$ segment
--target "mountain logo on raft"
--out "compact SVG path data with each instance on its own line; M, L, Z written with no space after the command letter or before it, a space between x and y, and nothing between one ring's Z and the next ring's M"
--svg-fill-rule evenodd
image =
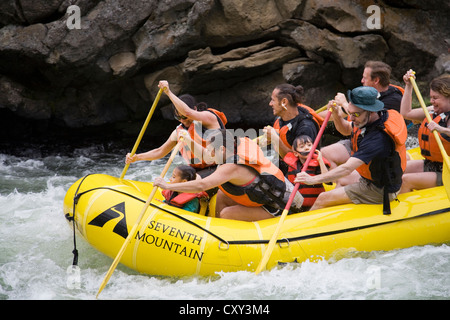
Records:
M117 218L122 217L118 222L112 231L125 239L126 239L128 235L128 230L126 221L125 208L125 202L122 202L106 210L89 222L89 225L91 225L99 227L103 227L109 221Z

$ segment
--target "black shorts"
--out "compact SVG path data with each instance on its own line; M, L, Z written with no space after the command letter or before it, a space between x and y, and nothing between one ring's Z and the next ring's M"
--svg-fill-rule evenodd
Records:
M443 163L441 162L434 162L427 159L425 159L424 162L424 172L435 172L437 176L436 181L436 186L443 186L442 175L443 167Z

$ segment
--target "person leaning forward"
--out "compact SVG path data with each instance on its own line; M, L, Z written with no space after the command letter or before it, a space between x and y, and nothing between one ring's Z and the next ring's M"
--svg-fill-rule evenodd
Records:
M361 81L362 85L375 88L379 93L378 99L384 103L384 109L393 109L400 112L400 106L404 90L403 88L390 83L391 72L392 70L389 65L381 61L367 61L363 73ZM330 162L332 168L344 163L349 158L351 153L349 139L344 139L327 146L322 149L323 154ZM346 111L348 107L348 101L343 93L338 93L334 99L338 105L342 108L340 113L342 117L347 118ZM357 174L353 177L336 182L340 185L344 185L355 181L359 179ZM327 111L324 111L318 114L324 116Z
M136 154L132 155L128 153L125 160L127 164L137 161L159 159L167 155L177 144L178 136L187 132L188 136L180 150L181 155L189 165L196 169L197 172L202 178L212 173L217 165L209 163L203 156L203 152L202 148L206 143L203 137L206 130L217 129L224 129L227 121L226 116L220 111L213 109L201 107L205 103L197 103L195 99L190 95L186 94L178 97L170 91L169 85L167 81L159 81L159 88L162 88L174 105L174 116L180 123L164 144L157 148L144 153Z
M385 213L389 213L388 207L389 201L395 199L401 187L403 173L406 167L406 149L405 144L407 136L406 126L401 115L396 110L383 110L384 104L377 99L378 91L372 87L359 87L348 92L349 103L348 110L351 122L342 119L338 124L342 133L351 136L351 157L343 164L321 175L311 176L305 173L299 173L294 181L309 184L326 183L343 177L357 170L361 177L358 182L320 194L311 210L336 205L349 203L362 204L385 204ZM335 114L339 109L333 106L334 101L330 101L329 105Z
M219 186L216 202L216 217L238 220L251 221L263 220L280 215L286 205L294 187L284 176L280 169L273 164L270 160L266 158L257 143L246 137L235 138L229 130L213 130L207 139L207 150L211 158L219 165L216 171L205 178L187 182L170 184L159 178L155 178L154 185L166 190L194 193L213 188ZM304 198L297 192L291 207L291 213L299 212Z

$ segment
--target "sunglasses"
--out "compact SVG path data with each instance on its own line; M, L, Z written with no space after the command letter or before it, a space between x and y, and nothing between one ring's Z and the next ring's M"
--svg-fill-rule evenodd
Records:
M363 111L361 112L353 112L355 113L348 112L346 113L350 116L354 116L352 117L358 118L365 112L367 111Z
M174 113L174 118L179 121L181 120L185 120L188 119L186 116L180 115L176 113Z

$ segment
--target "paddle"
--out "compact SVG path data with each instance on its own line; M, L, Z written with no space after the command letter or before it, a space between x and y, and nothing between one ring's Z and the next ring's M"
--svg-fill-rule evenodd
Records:
M448 197L450 200L450 172L449 174L450 166L450 160L440 138L439 133L434 129L432 132L440 150L443 160L443 171L442 176L444 187L446 191ZM410 80L412 84L417 97L427 119L428 123L432 122L432 120L428 110L414 78L410 76Z
M267 248L262 259L259 264L254 274L258 274L265 268L268 261L274 248L277 239L282 226L291 206L297 191L299 190L300 183L296 183L288 201L282 213L279 221L275 231L270 240ZM326 116L312 147L306 160L301 171L305 173L318 145L332 112L333 111L329 110Z
M117 266L126 249L131 240L135 235L137 229L149 205L157 191L159 187L153 187L152 191L146 202L143 207L133 227L129 233L117 255L109 269L104 279L101 284L96 296L97 298L106 285L110 278L113 272ZM178 152L183 140L183 137L180 137L179 141L173 150L160 176L162 178L165 176L177 153Z
M317 113L318 113L322 112L326 110L328 106L328 105L329 104L325 105L320 108L314 111Z
M142 138L146 130L152 116L160 99L163 89L161 88L158 92L158 93L155 99L147 117L141 130L133 148L131 152L132 157L136 152ZM121 174L120 179L123 179L129 167L129 164L126 164Z
M317 114L326 110L328 106L328 104L327 104L316 110L315 111ZM262 139L266 134L265 132L264 134L257 137L252 140L254 141L258 141L258 139ZM269 125L268 127L270 127Z

